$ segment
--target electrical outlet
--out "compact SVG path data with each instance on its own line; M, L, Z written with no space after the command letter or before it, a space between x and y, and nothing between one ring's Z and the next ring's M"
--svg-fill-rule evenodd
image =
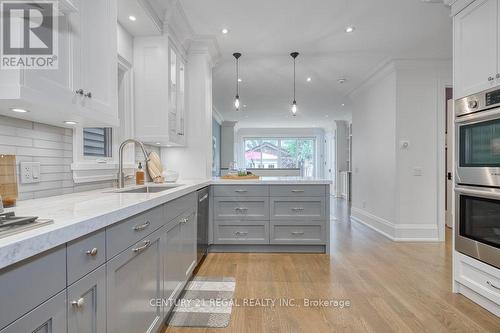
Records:
M40 169L41 167L40 162L21 162L20 165L20 181L22 184L39 183L41 178L40 173Z

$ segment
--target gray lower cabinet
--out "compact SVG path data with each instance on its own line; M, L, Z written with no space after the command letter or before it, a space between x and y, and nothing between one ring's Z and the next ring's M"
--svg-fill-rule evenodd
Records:
M67 294L67 300L68 332L75 333L106 333L106 270L105 265L103 265L79 280L72 285L68 287Z
M66 318L66 291L63 291L40 305L0 331L0 333L67 333ZM18 301L24 301L24 299L18 299Z
M196 253L197 240L196 233L196 213L193 209L169 222L165 228L164 241L165 242L163 256L164 260L163 287L163 294L166 301L165 316L171 310L174 302L182 290L185 284L190 277L196 265L197 254Z
M179 295L182 289L184 278L184 272L181 262L182 262L180 254L182 251L183 246L181 221L180 218L169 222L165 228L164 237L164 245L163 258L164 262L163 269L163 295L166 305L164 316L173 308L173 303L178 295Z
M326 233L325 222L321 221L306 222L298 221L271 221L270 232L270 244L276 244L289 245L293 244L308 245L314 245L325 244L326 240Z
M161 287L162 283L163 265L161 259L163 254L162 235L165 231L163 227L144 238L118 255L107 263L107 333L131 333L156 332L162 324L162 304L152 304L152 300L161 299L162 295Z
M269 244L269 221L215 221L214 226L214 244Z
M214 197L214 218L217 220L258 220L260 221L269 219L269 201L267 197L250 197L242 198L220 197Z

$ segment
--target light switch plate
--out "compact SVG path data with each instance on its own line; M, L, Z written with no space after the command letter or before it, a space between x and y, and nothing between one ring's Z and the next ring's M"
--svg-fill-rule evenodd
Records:
M41 167L40 162L21 162L20 165L20 181L22 184L39 183L41 177L40 173L40 169Z

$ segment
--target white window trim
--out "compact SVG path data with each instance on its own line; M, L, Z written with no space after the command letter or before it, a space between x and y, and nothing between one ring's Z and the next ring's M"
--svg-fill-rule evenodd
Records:
M132 64L118 54L118 66L120 70L124 72L123 81L123 112L119 115L121 120L121 127L113 127L112 134L112 157L100 157L84 156L83 151L83 128L80 127L73 130L73 162L70 166L73 173L73 181L78 184L91 182L116 180L119 166L118 155L119 144L126 139L134 137L134 130L133 121L134 117L133 100L133 72ZM135 146L131 144L124 149L124 170L126 175L133 174L135 167Z

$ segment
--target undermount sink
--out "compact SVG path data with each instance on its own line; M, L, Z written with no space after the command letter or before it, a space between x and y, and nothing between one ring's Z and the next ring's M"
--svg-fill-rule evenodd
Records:
M154 186L150 186L136 187L129 189L122 189L114 191L112 192L117 193L156 193L166 191L181 186L181 184L170 184L168 185Z

